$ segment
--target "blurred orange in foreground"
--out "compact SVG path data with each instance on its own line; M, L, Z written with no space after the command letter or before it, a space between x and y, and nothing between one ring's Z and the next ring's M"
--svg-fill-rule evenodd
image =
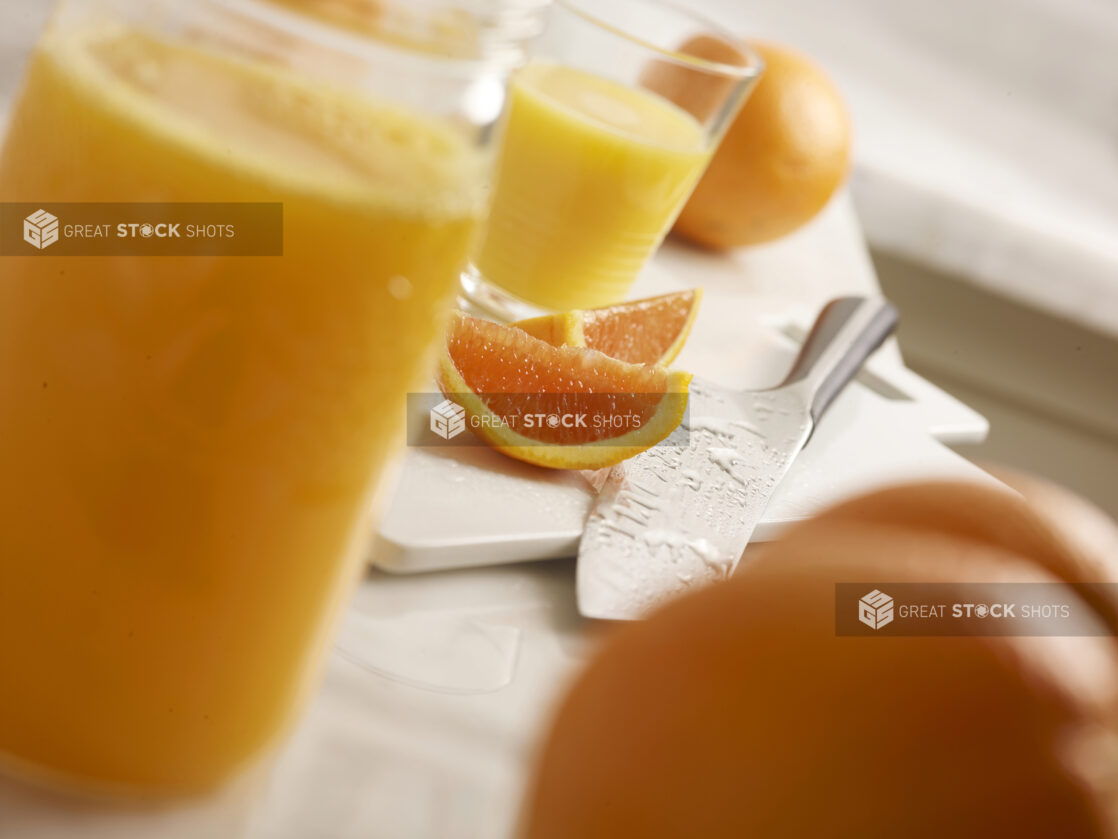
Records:
M611 637L566 698L550 734L523 817L524 839L676 839L680 837L793 839L978 837L1104 837L1113 835L1118 664L1115 637L837 637L835 630L835 582L941 583L965 598L964 584L979 582L1116 581L1118 531L1099 514L1059 492L1028 485L1022 498L996 489L960 484L925 484L886 490L843 504L794 529L741 567L735 579L669 603L644 623L626 625ZM1104 597L1087 608L1080 629L1116 630L1114 603ZM1056 498L1059 518L1044 513Z
M850 120L838 90L824 72L805 56L784 46L760 43L752 45L765 61L766 70L725 135L710 164L676 222L674 232L702 245L721 249L766 242L782 236L805 224L822 209L847 175L852 147ZM712 60L731 61L717 41L700 36L682 45L681 51ZM688 110L706 107L687 90L664 81L653 86Z

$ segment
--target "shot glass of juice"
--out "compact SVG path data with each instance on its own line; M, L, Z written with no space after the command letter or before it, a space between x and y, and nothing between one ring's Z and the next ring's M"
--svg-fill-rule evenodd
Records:
M160 795L205 790L259 759L287 727L313 679L337 609L361 566L362 544L379 479L402 437L406 392L422 381L485 204L494 127L503 109L507 75L536 14L527 2L486 18L458 11L452 2L367 4L377 17L364 32L261 0L74 0L60 4L29 63L0 156L0 203L30 203L38 233L0 257L0 767L89 789ZM214 223L172 236L160 215L211 202L245 207L241 229ZM270 255L244 251L253 206L280 206L282 248ZM195 254L191 235L230 236ZM111 248L79 216L103 221Z
M531 62L514 76L488 224L461 283L465 302L499 317L517 318L535 311L599 306L622 300L649 255L657 248L697 182L721 136L763 69L759 56L714 24L661 0L556 0Z

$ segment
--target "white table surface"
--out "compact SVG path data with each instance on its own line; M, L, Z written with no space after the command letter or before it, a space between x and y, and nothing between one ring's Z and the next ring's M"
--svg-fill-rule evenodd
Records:
M372 572L362 582L344 620L348 648L330 654L320 691L275 762L218 795L161 809L128 810L90 802L75 802L0 779L0 838L5 839L187 839L505 839L511 834L532 749L558 696L601 632L580 619L575 609L572 560L555 561L405 577ZM718 258L672 243L657 256L657 266L706 286L706 306L717 305L749 331L768 315L847 292L874 293L876 282L849 199L843 194L809 227L774 245ZM900 364L896 348L890 343L875 363Z

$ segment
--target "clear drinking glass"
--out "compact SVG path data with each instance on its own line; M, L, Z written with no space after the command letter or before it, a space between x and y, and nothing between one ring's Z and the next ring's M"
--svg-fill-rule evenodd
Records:
M495 123L503 109L506 76L536 26L537 2L377 1L365 31L291 11L314 3L225 0L72 0L60 4L30 61L0 157L0 202L32 206L24 238L0 256L0 762L22 773L96 789L165 794L209 788L260 757L289 724L314 675L336 613L359 569L374 489L404 430L404 395L423 379L485 201ZM225 243L164 239L166 217L212 212L226 219L231 205L242 212ZM280 204L283 249L270 255L248 250L253 226L273 223ZM141 240L119 239L116 224L132 221ZM108 245L77 220L105 222Z
M546 310L605 305L622 299L646 260L659 244L691 192L728 124L761 72L763 62L753 51L708 21L661 0L556 0L531 62L514 76L490 214L482 240L462 281L465 302L500 317L515 318Z

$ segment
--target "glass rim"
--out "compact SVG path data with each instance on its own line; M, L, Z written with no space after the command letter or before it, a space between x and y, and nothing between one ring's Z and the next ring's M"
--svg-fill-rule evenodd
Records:
M292 38L366 62L382 62L387 54L395 60L414 63L429 68L439 68L440 72L468 76L509 63L489 55L454 55L402 46L362 32L350 29L326 18L321 18L284 3L271 0L202 0L193 4L191 10L185 14L206 14L213 11L236 14L255 23L270 27Z
M660 45L615 25L586 8L586 0L554 0L556 6L565 9L597 27L649 50L664 59L683 66L742 80L759 77L764 69L764 61L760 54L742 39L734 35L721 25L671 0L630 0L626 1L661 8L700 24L711 34L716 35L741 52L747 61L747 65L736 65L708 59Z

